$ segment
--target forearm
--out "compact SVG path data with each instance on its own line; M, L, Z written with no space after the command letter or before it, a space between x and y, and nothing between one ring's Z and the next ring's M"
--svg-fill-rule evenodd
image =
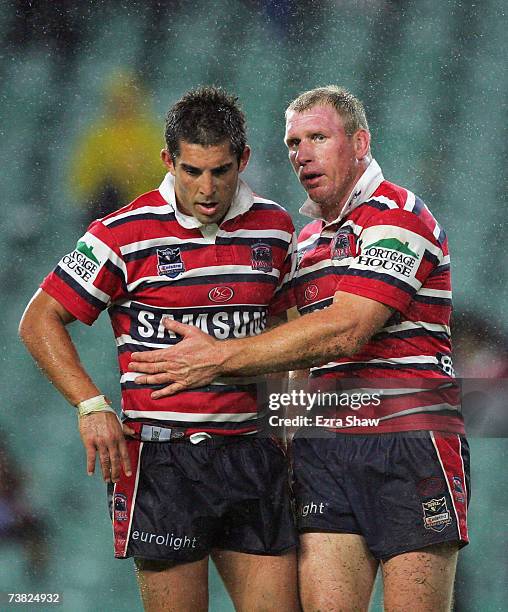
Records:
M373 300L342 292L336 292L333 304L326 308L306 315L255 337L219 343L219 368L221 374L238 375L252 375L291 369L295 370L318 366L341 358L355 355L385 323L394 310Z
M334 317L331 308L310 314L270 330L258 336L238 340L226 341L218 347L221 352L221 373L232 375L251 375L288 370L297 370L321 364L355 352L358 343L349 320L339 321Z
M65 326L74 320L74 316L44 291L39 290L27 307L20 323L19 333L27 348L39 366L50 380L71 404L75 405L101 394L80 362L79 355ZM127 476L131 475L130 463L123 432L130 436L135 432L127 427L122 428L117 416L103 401L81 406L80 416L78 420L80 435L87 454L87 471L90 476L95 470L96 455L99 456L103 477L106 482L117 482L122 468Z
M168 318L162 318L164 328L182 337L181 342L171 347L147 352L133 353L128 369L140 375L135 378L136 384L153 385L168 384L164 388L155 390L150 397L157 399L188 389L206 385L222 376L248 376L318 366L343 357L353 356L368 342L373 333L382 327L392 312L391 308L373 300L337 291L333 304L326 309L309 314L256 336L238 340L218 341L197 329Z

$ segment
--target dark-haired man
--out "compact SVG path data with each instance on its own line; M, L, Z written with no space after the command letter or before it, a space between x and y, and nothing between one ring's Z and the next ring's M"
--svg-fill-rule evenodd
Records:
M451 310L450 262L446 235L423 202L410 191L385 180L370 151L370 134L362 103L346 90L332 86L308 91L291 103L286 112L286 142L291 163L309 197L300 211L314 219L299 235L300 260L295 289L300 318L254 338L219 342L176 322L166 322L166 328L185 337L177 347L133 356L132 370L146 372L136 382L170 385L155 392L161 398L219 375L246 375L312 366L310 384L315 392L346 390L345 399L364 394L365 405L339 404L332 419L314 437L298 434L293 443L293 466L301 543L298 572L304 610L367 610L378 566L383 570L385 610L449 611L458 549L468 542L467 523L469 456L451 364L449 325Z
M169 172L158 189L143 195L127 206L91 224L74 251L64 256L30 303L20 324L20 333L30 352L58 389L78 409L80 433L87 453L88 473L93 472L97 452L105 482L114 483L112 506L116 558L135 557L142 598L147 610L208 610L208 559L211 554L238 610L297 610L295 536L289 504L284 454L271 439L255 436L259 428L255 379L220 380L156 403L151 396L158 386L133 384L136 374L126 369L132 352L166 348L179 340L164 328L163 317L193 324L219 340L259 334L266 326L268 317L282 316L291 304L288 289L294 269L294 230L288 214L278 204L255 195L239 177L249 161L250 150L246 143L244 117L235 98L216 88L206 87L189 92L169 110L166 122L166 147L160 155ZM83 368L65 326L76 319L90 325L106 307L110 315L118 348L122 390L123 431L113 409Z

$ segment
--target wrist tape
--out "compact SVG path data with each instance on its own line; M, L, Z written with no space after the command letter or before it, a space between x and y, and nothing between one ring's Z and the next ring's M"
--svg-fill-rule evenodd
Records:
M109 402L104 395L100 395L95 397L90 398L79 403L76 406L79 417L85 416L91 413L100 412L110 412L116 415L116 411L112 408Z

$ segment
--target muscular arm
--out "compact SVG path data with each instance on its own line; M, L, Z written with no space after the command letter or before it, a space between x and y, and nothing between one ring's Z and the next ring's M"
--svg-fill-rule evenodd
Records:
M183 336L183 341L171 348L144 353L133 353L130 370L147 373L151 376L141 376L135 381L144 384L174 383L154 393L153 398L162 397L186 388L207 384L219 375L251 375L317 366L342 357L354 355L386 321L393 312L391 308L373 300L344 292L337 292L332 305L325 309L309 314L268 331L258 336L237 340L218 342L196 329L165 319L164 324L167 328Z
M71 404L75 405L81 401L99 395L100 391L93 382L81 364L78 354L65 326L76 320L60 303L40 289L34 296L28 305L21 320L19 330L20 335L27 348L39 366L50 380Z
M220 354L217 358L221 373L247 375L293 369L300 369L320 365L341 357L354 355L386 321L392 312L390 308L378 302L348 293L338 292L331 306L300 318L253 338L227 342L223 348L220 344L218 348Z
M19 331L21 338L37 363L49 379L71 404L75 405L84 400L101 394L81 363L76 349L65 326L76 319L57 301L40 289L34 296L26 309L20 322ZM121 463L126 473L130 471L129 461L121 427L116 416L108 412L97 412L79 418L80 434L87 453L87 470L90 475L94 470L96 453L99 454L104 479L116 481L119 477Z

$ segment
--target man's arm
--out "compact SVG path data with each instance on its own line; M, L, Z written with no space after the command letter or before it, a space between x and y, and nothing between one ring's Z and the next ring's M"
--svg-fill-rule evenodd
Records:
M133 353L129 370L146 373L135 380L140 384L152 384L171 383L168 387L154 392L151 396L155 399L189 388L207 384L219 375L252 375L317 366L342 357L351 356L358 352L383 325L392 313L393 309L379 302L360 296L339 291L335 295L333 304L329 307L309 314L268 331L258 336L237 340L217 341L196 329L168 319L163 320L165 327L183 336L183 340L174 347L143 353Z
M81 364L79 356L65 326L75 319L60 303L40 289L34 296L26 309L19 326L20 336L37 363L49 379L71 404L75 405L87 399L100 395L101 393ZM130 464L122 429L117 417L110 412L95 412L79 418L79 430L87 455L87 470L89 474L94 473L96 452L99 456L104 480L116 482L119 478L121 466L127 475L130 475ZM130 430L125 429L126 433L134 433Z

